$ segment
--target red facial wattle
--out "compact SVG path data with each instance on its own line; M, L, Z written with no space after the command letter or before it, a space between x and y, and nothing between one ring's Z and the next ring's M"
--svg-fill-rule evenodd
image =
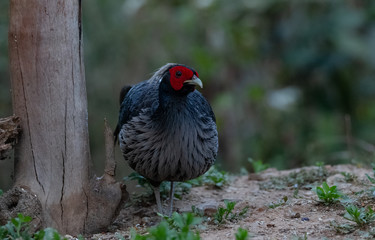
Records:
M172 67L169 71L170 75L170 83L173 89L177 91L182 89L180 88L182 88L185 81L190 80L193 78L194 74L194 72L190 69L183 66L174 66L176 67ZM196 76L198 76L197 72L196 74L195 72Z

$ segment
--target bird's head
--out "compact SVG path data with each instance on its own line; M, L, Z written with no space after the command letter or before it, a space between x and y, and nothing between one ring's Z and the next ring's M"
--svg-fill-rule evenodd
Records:
M194 91L196 86L203 88L203 86L202 82L199 78L198 73L193 69L187 66L176 64L177 65L173 65L166 69L163 75L161 80L161 84L164 84L168 86L164 86L175 92L184 95Z

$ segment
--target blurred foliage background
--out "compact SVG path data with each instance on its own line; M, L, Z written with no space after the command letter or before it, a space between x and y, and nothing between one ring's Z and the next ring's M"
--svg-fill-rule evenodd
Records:
M236 172L242 167L249 168L248 158L259 160L279 169L291 168L322 162L327 164L348 163L368 165L374 160L375 140L375 1L370 0L364 1L252 0L227 1L223 0L197 0L193 1L171 0L114 0L108 1L84 0L83 8L84 50L89 109L90 140L92 156L98 174L102 172L104 155L103 118L107 118L114 128L117 121L119 91L123 85L136 83L149 78L156 69L168 62L184 63L196 69L204 83L203 93L211 103L217 118L220 138L220 152L218 162L224 169ZM12 114L7 49L8 1L0 1L0 118ZM8 187L13 162L0 160L0 188ZM118 150L119 178L130 172Z

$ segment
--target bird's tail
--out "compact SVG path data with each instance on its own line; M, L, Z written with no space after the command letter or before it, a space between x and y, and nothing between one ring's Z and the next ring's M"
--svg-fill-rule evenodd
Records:
M132 86L127 85L123 87L120 92L119 101L120 107L122 103L127 93L128 93ZM116 144L118 140L118 136L121 129L120 122L119 122L116 127L115 131L114 132L114 143Z

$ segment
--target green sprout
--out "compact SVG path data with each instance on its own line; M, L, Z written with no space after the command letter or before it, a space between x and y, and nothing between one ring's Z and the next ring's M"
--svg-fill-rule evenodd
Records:
M342 194L338 192L335 185L330 187L328 185L326 182L323 182L322 187L316 187L316 192L318 196L318 198L327 204L330 204L336 201L343 196L342 195Z
M19 213L17 217L12 219L5 225L0 227L0 239L6 239L4 238L15 239L19 238L22 239L31 239L31 235L29 232L29 227L30 229L29 223L32 219L31 217L27 216L23 216L23 215Z
M239 229L238 227L237 233L235 235L235 239L238 240L246 240L250 237L247 235L249 235L247 230L240 227Z
M346 212L344 216L344 218L350 221L355 222L358 226L363 227L361 226L367 225L375 220L375 213L373 209L369 207L365 208L359 208L353 205L349 205L351 206L346 207Z
M131 240L196 240L200 240L201 238L199 233L196 229L198 225L202 223L202 218L196 216L192 213L185 213L181 214L174 212L171 218L165 215L159 214L163 220L157 225L148 229L146 234L142 235L137 233L135 229L131 229ZM248 231L244 229L239 228L235 234L235 240L247 240L249 237ZM231 202L227 202L227 206L230 210L229 216L232 212L235 204ZM116 236L119 239L123 240L126 238L117 233Z
M261 160L255 160L251 158L248 158L248 161L251 165L255 173L258 173L263 171L269 168L269 164L263 163L263 161Z
M30 233L30 223L32 219L31 217L22 215L20 212L17 217L12 219L6 224L0 227L0 239L10 239L43 240L50 239L57 240L66 239L61 237L59 233L53 228L46 228L39 231L34 234Z
M234 220L243 217L247 212L249 208L248 206L244 207L239 213L234 213L233 211L236 204L236 202L231 202L227 200L224 200L225 208L221 207L219 207L215 215L214 214L214 218L217 223L221 223L225 220Z
M204 185L213 186L217 188L221 188L225 186L228 182L228 174L224 171L220 171L214 166L213 166L203 175L195 179L187 181L187 183L189 183L194 186L199 186Z
M202 222L201 218L197 217L192 213L187 213L179 214L175 212L172 217L168 217L160 214L163 219L163 221L156 226L152 227L153 228L148 229L148 234L144 235L140 235L133 230L131 232L131 240L152 240L161 239L170 240L174 239L187 240L197 240L201 239L198 231L194 231L192 230L194 227Z
M316 163L315 161L315 166L320 167L318 168L323 168L325 164L323 161L317 161Z
M200 217L204 217L204 210L198 208L194 205L191 206L192 211L191 212L197 216Z
M366 175L369 181L373 184L375 184L375 171L375 167L373 167L373 175L374 177L370 177L367 173Z
M351 173L346 172L342 172L340 173L344 178L345 182L354 182L358 177L355 175Z
M274 209L278 207L286 204L288 200L288 198L289 197L285 196L283 198L276 203L272 203L268 205L269 208Z

